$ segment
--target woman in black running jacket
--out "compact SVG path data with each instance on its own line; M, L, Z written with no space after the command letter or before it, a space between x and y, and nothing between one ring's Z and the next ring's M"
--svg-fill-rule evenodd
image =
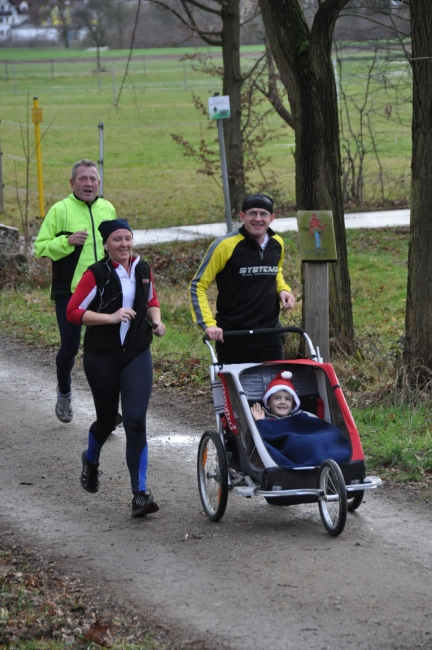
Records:
M153 278L149 265L138 257L132 257L133 236L127 220L118 219L103 222L98 226L103 239L106 257L90 267L84 274L69 302L67 313L68 321L87 326L84 338L84 370L93 395L96 412L96 421L91 425L88 437L88 449L82 453L82 465L81 484L86 491L95 493L99 490L99 458L102 447L115 427L119 400L121 394L123 424L126 435L126 456L133 492L132 517L141 517L158 511L158 507L151 493L147 488L148 451L146 433L146 415L152 384L152 360L150 350L152 335L163 336L167 330L160 319L160 308L153 282Z

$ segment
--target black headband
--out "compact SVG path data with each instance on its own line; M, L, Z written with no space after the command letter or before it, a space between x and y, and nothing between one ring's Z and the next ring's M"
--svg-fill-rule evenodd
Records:
M101 234L104 244L109 236L116 230L120 229L124 229L129 230L132 234L132 231L126 219L116 219L114 220L102 221L98 228Z
M259 194L248 195L244 200L242 206L242 211L245 212L253 208L260 208L265 210L273 214L273 201L268 195L257 193Z

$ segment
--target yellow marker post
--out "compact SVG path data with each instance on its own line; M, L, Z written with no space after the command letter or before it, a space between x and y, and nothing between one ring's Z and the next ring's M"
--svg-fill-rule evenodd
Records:
M36 155L37 165L38 187L39 205L40 215L43 219L45 213L44 192L43 187L42 164L41 142L40 129L40 124L43 120L42 108L39 106L38 97L34 97L33 99L32 120L35 125Z

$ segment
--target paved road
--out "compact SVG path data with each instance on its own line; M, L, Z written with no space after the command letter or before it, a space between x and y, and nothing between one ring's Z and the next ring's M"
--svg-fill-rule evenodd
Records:
M217 238L227 233L226 223L215 223L213 224L206 224L144 230L134 230L134 243L138 245L153 244L175 241L190 241L201 238ZM395 211L385 211L347 214L345 218L346 228L379 228L391 226L405 226L410 224L410 210L399 210ZM287 218L285 219L275 219L272 225L273 230L278 233L292 231L297 231L297 218Z

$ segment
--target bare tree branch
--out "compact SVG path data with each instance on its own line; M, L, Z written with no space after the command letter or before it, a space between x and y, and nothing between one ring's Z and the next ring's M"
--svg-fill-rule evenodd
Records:
M357 14L353 12L348 11L340 14L343 18L349 17L360 18L377 25L381 27L384 27L396 33L408 38L411 35L407 32L405 32L395 26L394 21L391 26L383 22L373 18L369 14L367 15Z
M114 106L118 107L122 91L127 77L129 73L129 67L134 47L134 43L141 5L141 0L138 0L138 4L136 13L135 17L135 21L132 35L130 47L129 54L125 71L119 91L119 92L115 101Z
M149 0L154 4L171 13L186 27L194 34L196 34L206 43L213 46L221 46L222 42L221 38L216 38L222 36L222 31L211 32L199 27L189 7L184 2L192 2L192 0L180 0L187 16L188 20L186 20L184 16L168 4L159 0ZM222 12L209 9L208 11L220 17ZM205 7L202 8L207 11Z
M207 13L212 13L216 15L221 16L221 10L219 10L213 9L209 6L204 5L196 0L180 0L182 5L185 9L185 11L187 11L186 6L187 4L191 4L196 7L200 9L201 9ZM220 4L222 5L221 1Z
M159 6L163 9L170 12L171 13L182 23L187 27L190 29L190 25L189 24L179 12L166 3L161 1L162 0L150 0L151 3Z
M244 76L245 81L252 79L260 64L265 61L265 65L262 70L258 72L252 82L252 86L256 88L259 92L269 100L274 109L283 120L287 124L293 129L295 128L292 114L284 105L277 87L277 82L281 78L276 71L274 61L267 43L266 44L266 49L263 55L259 57L253 66ZM259 83L259 79L263 77L266 70L267 84L263 80L263 83Z
M255 72L260 64L266 59L266 52L264 52L256 61L252 67L250 68L248 72L243 74L243 78L245 81L252 77Z
M203 28L199 27L191 10L188 3L190 3L197 7L201 4L194 1L196 0L180 0L183 7L188 17L190 22L189 29L196 33L207 43L212 44L213 38L211 37L215 34L221 36L222 36L222 31L216 32L216 33L212 31L210 32ZM219 18L222 18L221 12L217 12L209 9L209 13L217 14ZM198 7L202 9L202 6Z

